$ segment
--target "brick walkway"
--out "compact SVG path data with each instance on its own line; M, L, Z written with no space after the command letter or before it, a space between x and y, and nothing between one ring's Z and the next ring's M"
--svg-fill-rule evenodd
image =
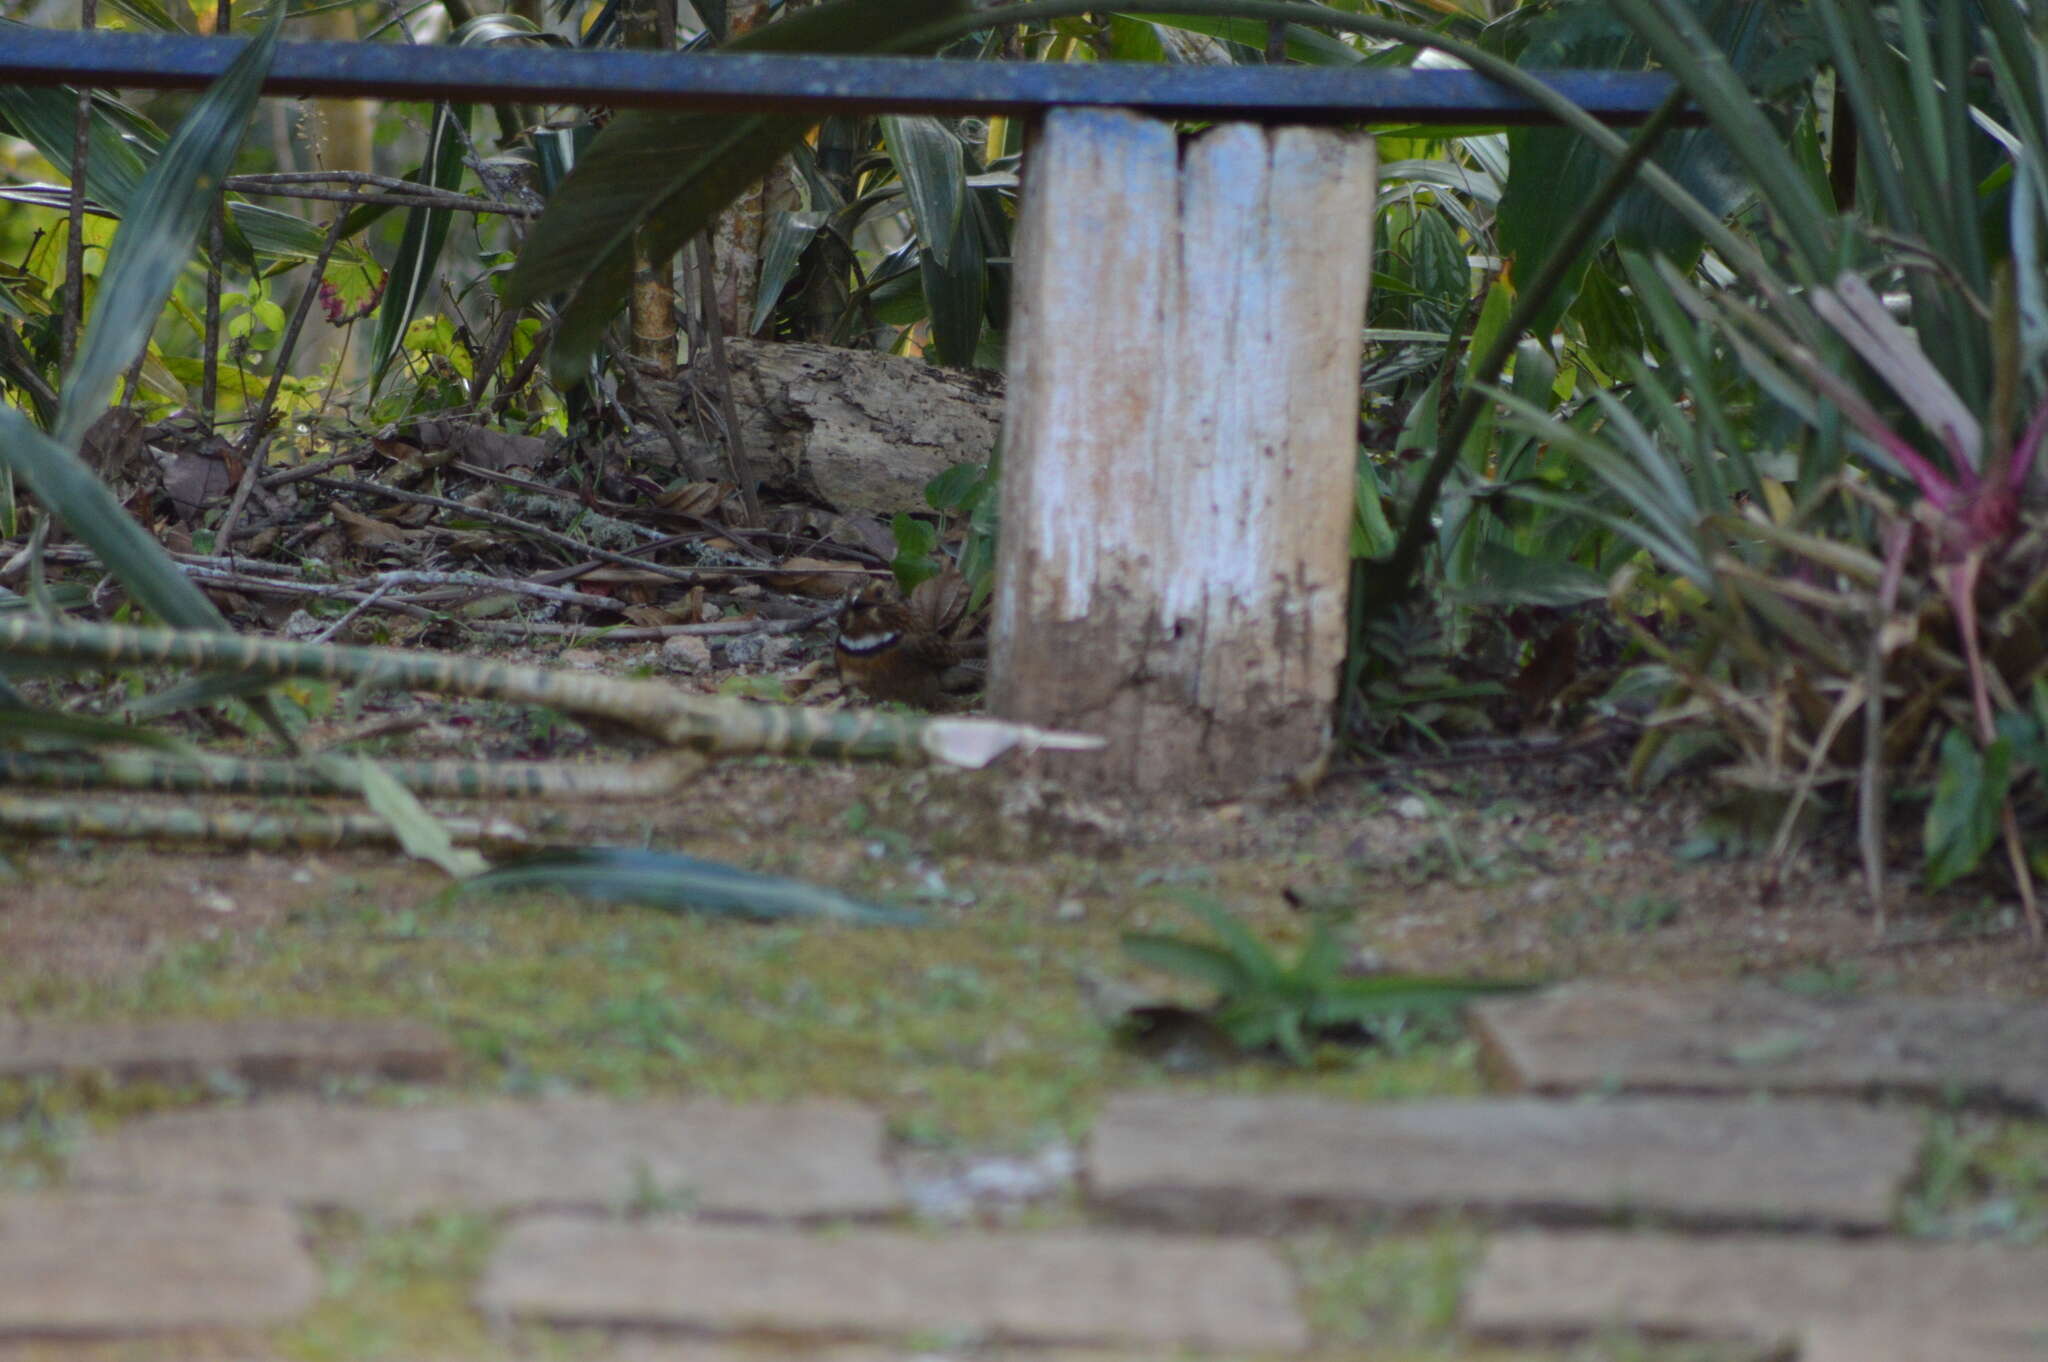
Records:
M276 1023L0 1030L0 1075L99 1067L132 1076L231 1074L262 1091L250 1102L148 1116L80 1141L60 1188L0 1195L0 1357L268 1356L270 1331L307 1315L331 1286L314 1258L319 1217L341 1213L388 1225L431 1211L465 1211L492 1226L466 1290L485 1356L526 1357L534 1328L604 1329L590 1357L931 1357L967 1348L1110 1349L1117 1356L1368 1356L1316 1335L1283 1235L1424 1223L1450 1213L1492 1229L1462 1298L1462 1330L1473 1346L1539 1349L1628 1325L1661 1337L1737 1340L1809 1362L2048 1362L2048 1248L2001 1243L1911 1243L1891 1232L1900 1196L1920 1167L1929 1121L1912 1103L1940 1091L2041 1114L2048 1091L2048 1008L1925 1001L1832 1005L1743 990L1681 992L1586 988L1486 1005L1477 1018L1494 1074L1520 1096L1364 1105L1321 1099L1135 1093L1109 1101L1075 1162L1029 1165L1063 1205L1054 1228L948 1226L917 1215L917 1180L873 1112L838 1102L746 1108L708 1101L624 1104L584 1099L363 1107L267 1090L356 1072L432 1078L448 1067L445 1046L414 1028Z

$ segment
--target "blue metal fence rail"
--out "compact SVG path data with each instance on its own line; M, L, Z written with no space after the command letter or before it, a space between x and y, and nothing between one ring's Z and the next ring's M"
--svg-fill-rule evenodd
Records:
M1538 105L1470 71L1385 68L1254 67L959 61L927 58L665 53L502 46L487 48L332 42L281 42L264 90L279 95L369 96L405 100L507 100L681 109L807 114L880 113L1016 114L1056 106L1121 107L1163 116L1301 123L1523 124L1553 121ZM223 73L244 39L51 30L0 24L0 83L162 89L203 87ZM1623 125L1642 122L1673 87L1663 73L1560 71L1532 73L1603 121Z

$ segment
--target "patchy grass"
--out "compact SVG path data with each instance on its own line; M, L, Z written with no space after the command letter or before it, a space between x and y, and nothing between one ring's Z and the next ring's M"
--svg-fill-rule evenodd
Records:
M428 1215L401 1226L372 1226L353 1216L330 1214L311 1218L310 1245L323 1276L323 1296L311 1311L274 1337L282 1356L305 1362L375 1362L376 1358L467 1357L489 1354L495 1346L480 1318L469 1307L470 1293L498 1234L494 1218L463 1214Z
M1172 895L1185 867L1052 854L1028 864L934 855L926 839L881 823L859 803L833 832L724 849L728 859L755 869L816 879L884 903L923 909L934 925L914 929L768 925L585 904L541 894L465 899L422 888L422 874L388 867L326 875L317 888L235 930L206 929L167 943L142 968L58 992L28 971L0 964L0 1005L47 1017L403 1016L443 1026L466 1057L456 1085L471 1092L593 1091L626 1098L686 1093L765 1101L832 1095L876 1104L899 1136L919 1144L1022 1148L1083 1132L1106 1090L1175 1081L1144 1059L1121 1052L1078 983L1087 974L1144 979L1119 950L1125 929L1186 924ZM1204 1082L1234 1093L1303 1088L1369 1098L1476 1092L1479 1082L1470 1045L1426 1038L1383 1049L1324 1048L1309 1072L1259 1062L1227 1068ZM1298 944L1306 924L1283 905L1258 930ZM1221 892L1242 904L1244 867L1232 865Z
M1901 1204L1900 1224L1907 1233L1928 1238L1993 1238L2031 1245L2048 1239L2048 1123L1960 1113L1930 1115L1919 1175Z

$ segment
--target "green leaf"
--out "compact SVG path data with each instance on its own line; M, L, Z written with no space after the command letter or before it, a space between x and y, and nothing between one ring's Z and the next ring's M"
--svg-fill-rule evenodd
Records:
M161 154L165 139L160 129L130 109L103 96L95 101L90 119L86 187L91 198L116 216L125 216L143 180ZM0 116L62 173L70 177L76 92L62 87L0 86ZM228 204L230 255L243 246L265 256L314 259L324 246L324 232L315 225L286 212L246 202ZM9 25L0 20L0 42Z
M1526 555L1503 543L1489 539L1480 543L1473 552L1471 577L1453 593L1462 603L1490 605L1527 605L1561 607L1607 599L1608 585L1600 576L1566 559Z
M761 921L818 918L860 925L914 926L925 920L919 913L869 903L826 888L792 879L763 875L680 854L636 849L598 847L551 850L514 858L464 883L462 891L555 890L594 902L635 904L670 911L702 912Z
M125 128L110 115L103 97L95 101L89 121L88 157L85 184L90 197L116 214L123 214L160 151L162 137L155 129ZM0 86L0 111L15 134L34 145L40 155L68 177L75 177L70 166L77 92L61 87ZM0 21L0 42L11 25Z
M229 626L202 591L192 584L159 544L128 512L77 456L35 427L20 411L0 405L0 462L22 478L40 501L89 547L137 600L164 621L178 627L226 632Z
M65 749L132 746L167 752L188 753L196 751L188 741L171 734L101 718L55 711L0 707L0 735L32 749Z
M1201 894L1186 892L1179 896L1184 906L1201 918L1215 931L1224 948L1235 958L1257 987L1277 988L1286 973L1269 947L1240 920L1221 905Z
M891 563L891 569L903 591L907 593L924 581L938 575L944 569L938 558L939 535L936 527L905 512L899 512L892 518L891 529L899 550Z
M1390 555L1399 539L1387 519L1382 501L1382 492L1374 463L1361 448L1357 461L1355 500L1350 552L1353 558L1373 558Z
M1451 1012L1480 997L1529 991L1538 985L1528 982L1390 974L1338 980L1317 995L1311 1015L1316 1024L1326 1026L1365 1022L1379 1018L1417 1012Z
M1923 844L1928 888L1939 889L1975 869L1997 838L2009 780L2011 743L2002 737L1980 753L1972 739L1962 730L1953 728L1944 734L1940 749L1940 768L1935 793L1923 821Z
M1295 1008L1284 1008L1271 1013L1270 1022L1274 1041L1285 1056L1296 1065L1306 1067L1312 1060L1311 1048L1304 1031L1304 1017Z
M401 244L390 270L385 291L377 309L377 322L372 344L372 396L376 393L421 303L439 278L438 265L453 215L450 209L415 207L406 212ZM420 173L425 182L434 188L455 193L461 186L473 105L441 103L435 106L430 139Z
M933 116L884 116L878 120L886 148L903 183L919 239L925 252L943 267L952 259L952 248L961 223L967 191L961 142L948 127Z
M974 463L958 463L949 467L931 479L924 488L925 500L934 510L959 514L971 513L990 489L991 484L987 474L986 465Z
M813 120L806 116L701 114L630 110L620 113L583 154L534 228L507 285L508 300L514 307L565 294L549 367L560 378L578 377L625 297L635 233L642 233L648 255L663 259L710 225L721 210L801 139ZM836 0L759 27L722 50L836 53L894 51L904 35L965 11L963 0Z
M1122 938L1122 949L1133 959L1146 966L1186 977L1211 986L1227 998L1254 988L1256 981L1240 964L1236 956L1216 945L1163 934L1127 933Z
M950 248L948 264L941 264L928 250L919 252L920 277L930 316L934 351L941 363L957 367L975 367L986 301L987 271L979 226L970 212L957 226Z
M140 184L110 250L90 322L71 373L64 384L56 435L61 444L75 448L89 425L106 409L118 378L145 345L177 276L192 259L199 233L231 167L254 108L276 44L284 6L278 6L259 34L200 98Z
M1148 14L1142 17L1146 25L1178 29L1220 39L1260 51L1267 45L1268 21L1215 15ZM1346 66L1359 64L1367 60L1363 53L1338 39L1306 26L1290 23L1285 26L1285 54L1288 59L1311 65Z
M761 273L754 314L749 320L748 335L757 334L770 318L784 289L795 274L804 253L831 216L825 210L781 211L773 216L762 253Z
M346 771L345 779L358 783L368 808L390 827L407 855L433 864L458 881L467 880L485 871L488 864L477 850L456 847L446 826L426 809L417 797L375 762L364 756L351 763L337 759L330 764Z
M1310 938L1288 975L1293 988L1312 994L1337 980L1343 963L1343 949L1328 919L1319 918L1313 927Z

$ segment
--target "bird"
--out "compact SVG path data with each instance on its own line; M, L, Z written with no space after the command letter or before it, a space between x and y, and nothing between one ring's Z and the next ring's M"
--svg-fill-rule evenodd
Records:
M939 577L922 584L906 599L884 580L869 581L849 596L841 612L834 653L841 682L857 687L875 701L897 701L926 709L937 709L982 686L985 679L985 641L958 638L968 602L965 584Z

